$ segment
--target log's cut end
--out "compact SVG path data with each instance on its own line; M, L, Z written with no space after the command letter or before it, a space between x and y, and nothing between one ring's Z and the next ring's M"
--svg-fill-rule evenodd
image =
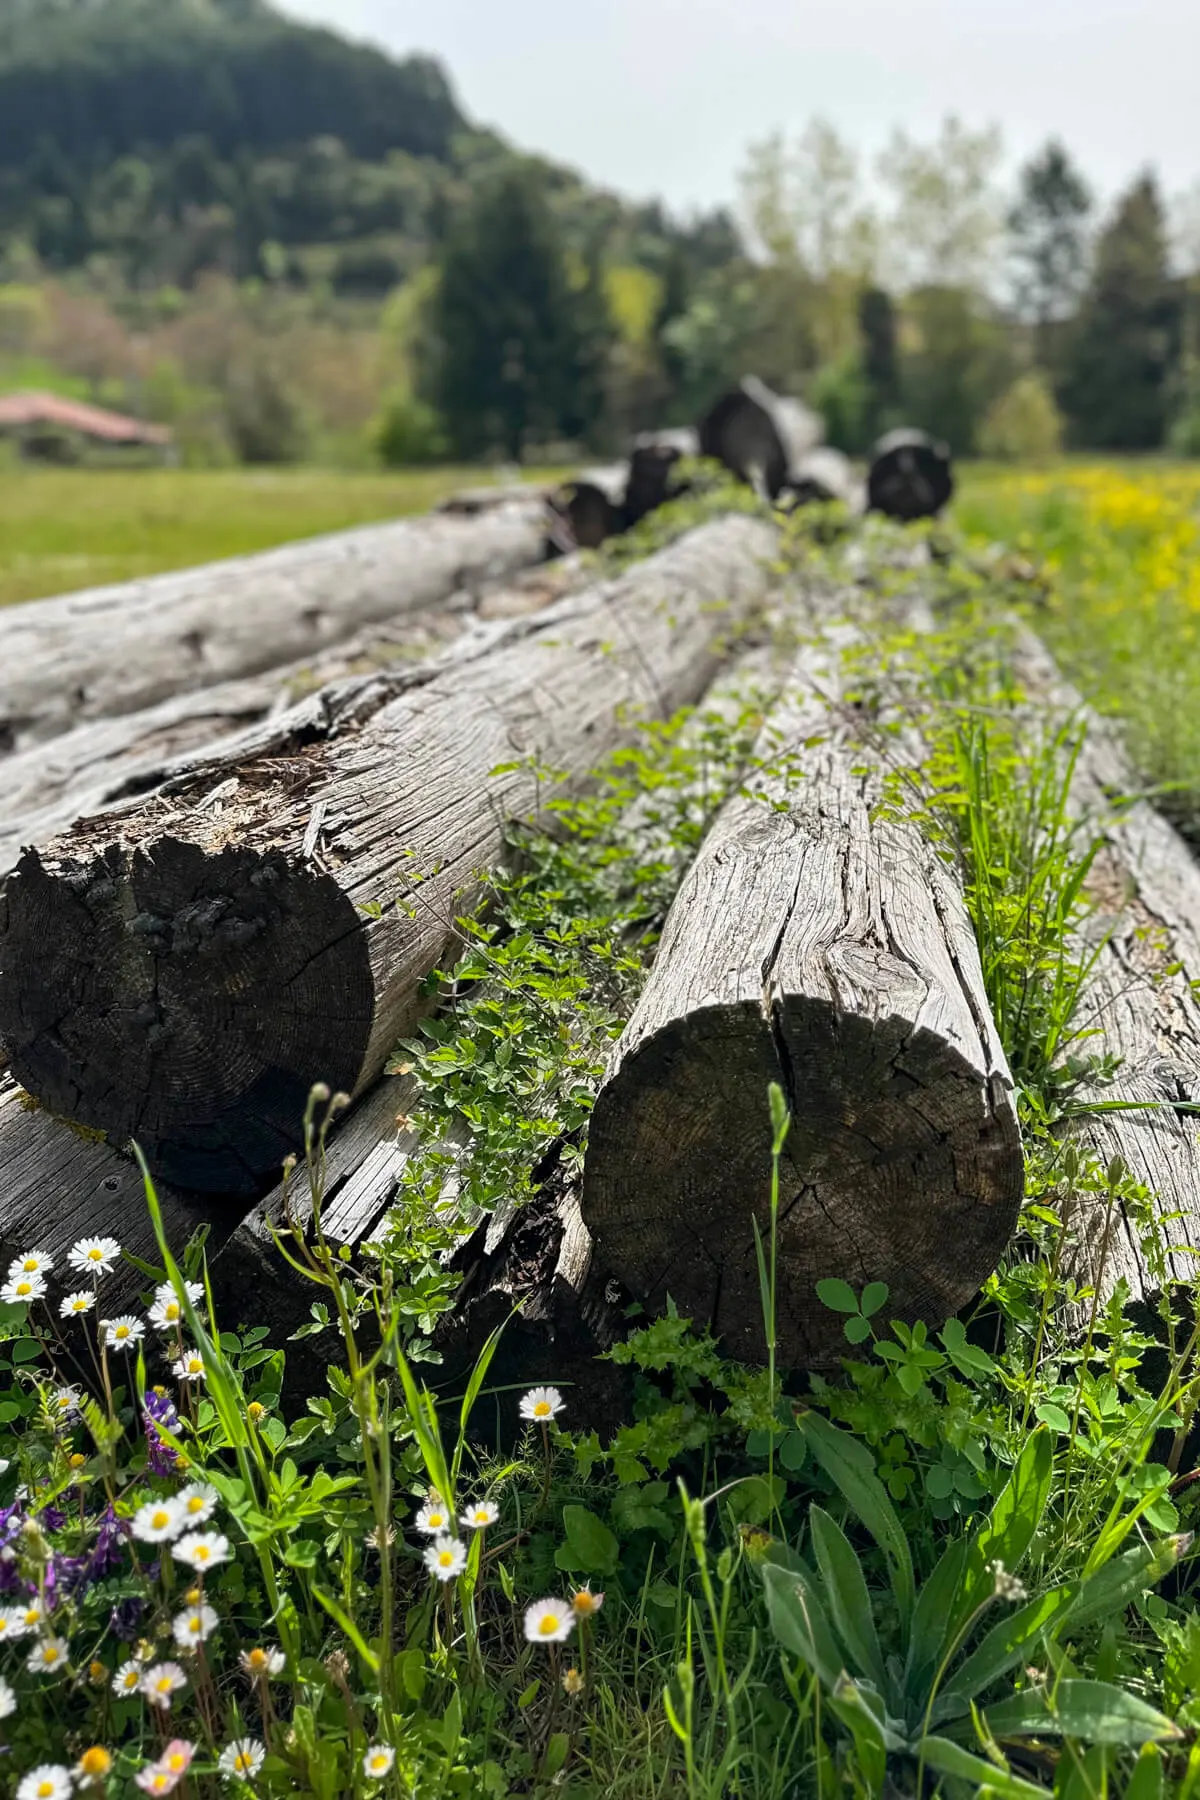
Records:
M873 1022L806 997L792 997L767 1014L752 1003L711 1007L677 1020L639 1046L601 1093L590 1126L584 1212L602 1264L655 1312L672 1300L682 1314L714 1329L732 1354L761 1362L766 1352L753 1224L768 1243L771 1154L768 1085L777 1081L789 1096L793 1119L781 1163L777 1276L779 1356L789 1366L827 1367L847 1353L842 1317L821 1305L815 1287L824 1277L842 1277L858 1291L874 1280L888 1283L887 1317L941 1323L969 1300L996 1264L1014 1229L1022 1191L1020 1142L1009 1091L933 1033L896 1016Z
M762 1360L766 1344L753 1228L769 1238L771 1147L768 1087L776 1082L787 1098L792 1122L781 1163L777 1301L779 1356L791 1366L827 1367L847 1352L841 1317L822 1306L815 1289L823 1278L888 1285L887 1318L940 1323L966 1303L995 1266L1015 1227L1023 1189L1023 1158L1010 1075L985 1000L978 952L955 880L910 823L874 816L874 779L852 742L829 741L807 752L805 776L771 808L760 795L736 795L722 810L672 905L649 980L597 1097L589 1132L581 1208L601 1265L654 1311L668 1304L719 1333L732 1355ZM802 709L773 715L790 742L818 721Z
M938 516L954 495L954 479L950 453L947 446L923 431L904 428L885 435L875 446L867 481L867 496L869 509L904 523Z
M137 843L66 839L45 852L26 851L0 897L0 1025L14 1074L49 1109L120 1142L136 1138L155 1171L183 1188L237 1195L254 1194L296 1145L311 1083L354 1088L371 1028L374 994L365 941L354 906L335 882L307 861L232 844L218 849L160 834Z

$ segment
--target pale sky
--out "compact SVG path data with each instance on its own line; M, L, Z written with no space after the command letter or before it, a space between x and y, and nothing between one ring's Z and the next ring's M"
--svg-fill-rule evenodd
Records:
M285 10L402 53L421 49L444 61L466 112L526 149L540 151L633 198L664 197L675 209L729 202L747 143L777 128L796 132L818 112L865 151L875 152L899 123L917 137L931 137L948 110L977 126L996 120L1003 128L1010 167L1055 132L1063 137L1101 196L1111 196L1148 162L1157 166L1169 195L1200 179L1200 0L281 0Z

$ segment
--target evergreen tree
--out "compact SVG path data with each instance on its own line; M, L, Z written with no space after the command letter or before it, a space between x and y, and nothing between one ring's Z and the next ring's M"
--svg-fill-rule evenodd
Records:
M1063 397L1075 442L1094 448L1143 449L1158 447L1163 442L1169 399L1168 380L1179 319L1169 283L1167 238L1162 201L1153 175L1141 177L1118 203L1116 213L1100 238L1092 278L1071 336Z
M595 269L585 268L574 288L541 174L531 164L514 162L483 180L449 226L433 318L441 348L434 392L456 448L467 456L501 446L515 460L531 440L584 436L595 423L602 404L604 310Z
M867 394L866 430L869 436L876 437L892 422L900 397L897 324L896 311L891 295L882 287L869 287L860 294L858 304L858 326L862 347L861 354L862 372Z
M1019 310L1041 330L1069 315L1077 305L1086 276L1088 249L1087 227L1092 205L1091 192L1061 143L1052 141L1021 170L1019 197L1008 218L1011 246L1016 269L1016 290Z

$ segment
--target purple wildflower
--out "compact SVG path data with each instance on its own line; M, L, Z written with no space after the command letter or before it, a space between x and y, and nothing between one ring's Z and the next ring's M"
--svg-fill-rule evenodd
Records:
M113 1607L110 1615L109 1626L115 1636L124 1641L134 1641L139 1635L141 1617L145 1604L139 1596L131 1596L119 1602Z
M39 1523L46 1532L56 1532L61 1530L66 1521L66 1516L59 1508L52 1506L45 1506L36 1516Z
M160 1434L165 1430L173 1435L177 1434L179 1422L176 1407L168 1396L148 1391L143 1398L143 1422L149 1454L148 1464L150 1472L157 1475L167 1475L175 1472L177 1460L176 1452Z
M128 1535L128 1525L118 1518L110 1503L106 1508L99 1525L90 1560L89 1571L89 1581L95 1581L101 1579L121 1565L123 1542Z

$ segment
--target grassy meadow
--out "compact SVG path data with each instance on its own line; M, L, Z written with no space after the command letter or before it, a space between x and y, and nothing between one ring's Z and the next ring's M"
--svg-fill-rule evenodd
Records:
M400 472L353 472L311 467L219 470L52 470L0 466L0 605L121 581L217 559L266 549L283 542L426 510L457 489L487 481L487 471L451 467Z

